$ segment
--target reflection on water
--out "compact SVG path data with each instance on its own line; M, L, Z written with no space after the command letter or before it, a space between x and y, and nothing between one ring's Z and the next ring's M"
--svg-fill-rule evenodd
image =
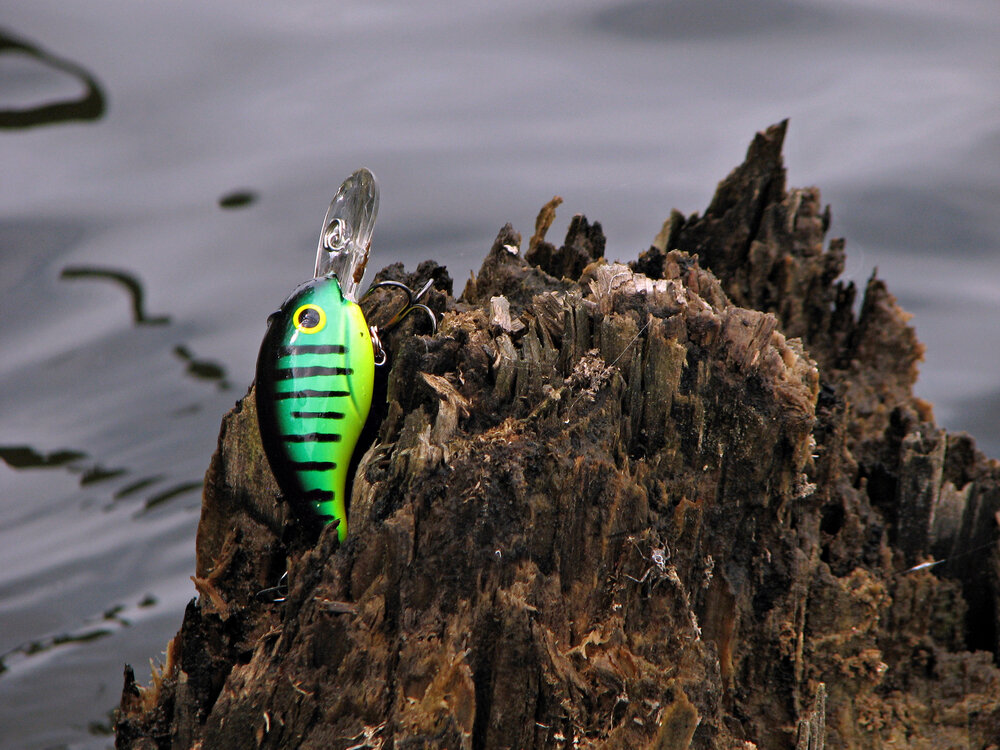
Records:
M80 475L79 485L85 487L125 476L130 472L123 468L108 469L98 464L86 467L80 467L77 463L88 456L83 452L65 449L42 454L30 446L16 445L12 446L0 446L0 459L14 470L65 468L69 471ZM143 510L147 510L164 504L172 499L189 493L202 487L203 480L181 481L151 495L143 502ZM139 479L128 483L114 492L113 497L115 501L127 498L160 482L165 477L159 475Z
M81 477L80 482L81 486L85 486L96 483L116 478L127 473L125 469L107 469L99 465L95 466L85 471Z
M161 474L157 476L146 477L126 485L115 492L113 496L115 500L125 499L160 481L164 478Z
M72 450L59 450L46 454L42 454L28 446L0 446L0 458L12 468L16 469L33 468L48 468L62 466L86 457L84 453Z
M59 450L46 454L41 453L29 446L0 446L0 459L13 469L55 468L65 466L86 458L86 453L74 450ZM125 469L108 469L99 465L94 465L81 470L80 485L85 486L94 484L119 477L127 473ZM76 466L67 466L71 470L80 470Z
M71 632L60 633L46 638L27 641L0 653L0 675L18 663L19 659L46 653L60 646L89 643L112 635L117 629L131 626L132 622L128 617L130 607L123 604L116 604L103 612L98 621ZM148 593L130 608L136 610L147 609L156 605L158 600Z
M187 364L186 374L197 379L206 380L217 382L220 389L227 389L231 386L225 378L227 372L223 366L213 361L197 359L193 356L188 348L182 345L178 345L173 350L175 355Z
M150 497L144 502L144 509L148 510L163 504L172 499L189 493L202 488L204 481L198 480L199 481L182 482Z
M17 38L10 32L0 28L0 55L22 55L47 68L68 74L81 83L85 89L83 95L76 99L41 104L24 109L0 108L0 129L22 129L62 122L96 120L102 117L106 108L105 97L95 77L79 65L56 56L26 41Z
M163 325L170 322L169 316L147 316L144 307L144 293L142 285L136 276L128 272L116 268L80 267L67 267L62 270L59 278L68 279L78 279L85 278L106 280L117 284L125 289L130 295L133 321L136 325Z

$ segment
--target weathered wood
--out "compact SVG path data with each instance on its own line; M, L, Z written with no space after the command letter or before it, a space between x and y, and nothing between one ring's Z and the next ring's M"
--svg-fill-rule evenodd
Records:
M1000 741L997 513L1000 508L1000 467L978 455L970 439L934 427L929 407L911 394L921 347L883 282L871 280L858 317L852 312L853 288L835 282L843 263L843 242L822 243L828 220L815 190L786 190L780 153L783 124L757 136L743 165L724 181L703 218L673 215L652 248L630 267L606 262L600 226L575 218L560 252L543 241L557 203L547 205L527 260L519 254L520 237L507 225L458 301L442 268L428 263L408 278L397 265L382 273L415 286L434 277L431 305L444 316L434 337L412 316L387 337L393 357L385 419L354 480L349 540L339 547L334 532L311 537L288 517L263 463L249 398L227 417L207 479L198 543L197 592L155 684L141 689L127 673L118 725L118 747L529 748L775 748L980 747ZM289 593L284 603L258 597L288 569ZM933 569L906 571L930 555L953 557ZM392 300L373 299L367 312L374 321Z

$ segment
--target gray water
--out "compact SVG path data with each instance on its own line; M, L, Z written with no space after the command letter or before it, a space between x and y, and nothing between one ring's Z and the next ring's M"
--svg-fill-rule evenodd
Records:
M875 266L909 312L927 349L917 393L933 402L940 424L972 432L985 453L1000 456L1000 210L1000 5L994 0L762 0L511 2L467 8L444 2L166 2L32 0L0 3L0 39L26 42L0 50L0 162L0 655L0 748L108 748L108 714L118 701L124 661L135 665L141 682L177 627L190 597L201 483L223 414L248 387L266 316L310 270L325 206L342 179L362 164L379 175L383 196L371 266L431 258L448 265L459 289L506 220L530 236L537 209L556 192L566 199L552 233L556 238L576 211L603 222L610 256L628 260L649 245L672 206L688 213L705 208L718 180L741 161L753 132L790 116L786 155L791 186L819 185L833 210L832 234L848 238L848 276L863 283Z

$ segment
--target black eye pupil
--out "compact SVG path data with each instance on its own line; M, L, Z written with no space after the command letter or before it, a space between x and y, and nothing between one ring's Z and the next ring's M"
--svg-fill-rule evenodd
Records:
M307 329L315 327L319 322L319 316L316 310L310 308L303 311L299 316L298 324L302 327Z

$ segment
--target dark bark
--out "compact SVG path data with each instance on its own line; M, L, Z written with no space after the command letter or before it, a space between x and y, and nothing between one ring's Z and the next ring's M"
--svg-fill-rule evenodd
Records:
M911 394L922 347L883 282L871 279L856 317L853 286L835 281L843 266L843 241L823 242L829 218L815 189L787 191L781 156L784 123L756 136L745 163L724 180L704 217L671 215L653 246L630 267L605 262L601 228L577 216L559 250L544 241L557 200L543 210L527 260L517 252L521 238L507 225L458 301L442 268L425 263L413 277L437 279L430 305L445 315L436 336L421 335L416 315L388 336L393 359L385 421L355 477L349 540L339 548L332 532L313 540L287 515L262 456L251 397L227 416L208 474L198 541L197 591L155 684L141 689L127 669L118 728L118 747L529 748L533 747L774 748L982 747L1000 740L1000 671L996 670L1000 468L977 453L970 438L936 428L929 407ZM288 569L291 593L283 604L256 596ZM905 572L931 555L950 559L936 567Z

